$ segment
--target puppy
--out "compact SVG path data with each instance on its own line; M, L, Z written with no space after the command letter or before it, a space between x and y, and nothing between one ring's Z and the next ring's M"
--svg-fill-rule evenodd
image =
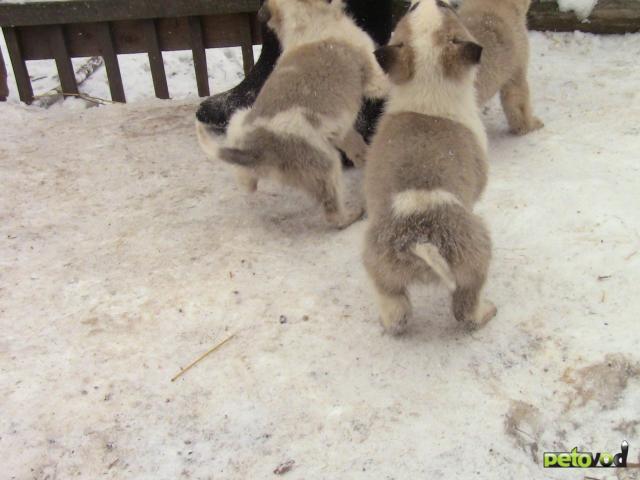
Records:
M353 128L363 97L378 98L385 96L389 87L388 80L374 57L375 46L369 36L358 28L352 19L346 14L341 0L266 0L258 14L278 36L283 49L280 59L251 108L239 111L231 118L226 137L221 145L203 123L198 125L199 141L206 152L238 167L240 182L250 191L255 191L260 177L272 175L284 183L305 190L322 205L328 223L338 228L344 228L362 216L362 209L352 212L346 212L342 198L342 177L340 156L336 148L341 148L359 167L364 163L366 148L364 140Z
M479 104L483 105L499 91L503 108L511 131L516 134L521 135L542 128L544 124L532 114L527 75L529 56L529 47L526 16L531 0L464 0L458 11L463 24L484 48L482 61L476 82Z
M385 114L370 146L365 173L365 188L367 209L370 220L365 241L364 264L375 287L383 326L390 333L399 334L406 328L412 311L407 288L413 284L439 280L452 291L453 314L457 320L474 327L484 324L496 314L496 306L480 298L491 256L490 235L482 220L471 211L487 183L486 135L479 114L475 96L474 82L483 49L468 32L450 6L440 0L422 0L414 4L398 25L388 45L377 50L376 55L393 83Z

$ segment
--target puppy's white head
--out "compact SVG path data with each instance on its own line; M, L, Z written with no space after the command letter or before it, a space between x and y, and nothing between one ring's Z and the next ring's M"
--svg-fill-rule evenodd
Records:
M259 20L264 23L275 32L284 45L291 36L303 37L307 31L323 26L328 26L344 16L344 7L343 0L265 0L258 13Z
M387 46L379 48L375 54L381 67L387 72L392 82L399 85L409 82L423 82L429 79L442 79L458 81L474 80L475 70L480 61L482 49L461 22L456 12L446 0L420 0L414 2L407 13L399 22Z

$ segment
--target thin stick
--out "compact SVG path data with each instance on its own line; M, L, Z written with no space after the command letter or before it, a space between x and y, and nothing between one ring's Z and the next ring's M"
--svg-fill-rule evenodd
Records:
M35 100L45 99L51 97L58 97L59 95L68 96L78 97L85 100L95 103L104 105L109 104L121 103L109 100L91 96L87 94L81 93L70 93L58 92L57 90L50 93L34 96Z
M75 76L77 85L80 86L91 77L93 73L99 69L104 63L102 57L92 57L75 71ZM45 108L48 108L63 98L62 86L59 85L42 96L39 96L38 101L39 105ZM87 98L85 99L91 101L91 100ZM101 103L95 102L95 103L99 104Z
M170 381L173 382L205 358L212 353L217 350L230 340L235 337L235 333L234 333L202 355L194 361L189 365L183 369L176 375Z

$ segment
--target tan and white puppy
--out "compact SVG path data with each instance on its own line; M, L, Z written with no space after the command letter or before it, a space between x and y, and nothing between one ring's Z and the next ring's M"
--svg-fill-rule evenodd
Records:
M388 93L389 83L374 56L375 46L370 37L356 26L353 20L346 14L341 0L266 0L258 14L278 36L284 52L251 108L236 112L230 121L226 137L221 141L203 124L198 125L199 140L206 153L239 167L239 180L251 191L255 191L259 177L273 175L284 183L305 190L322 205L328 222L338 228L346 227L362 216L362 209L352 212L346 212L342 198L342 176L340 156L336 148L342 148L358 167L364 163L366 148L364 140L353 128L363 97L380 98Z
M479 103L481 106L500 92L501 101L511 132L522 135L543 127L543 123L533 115L532 110L527 75L529 60L529 44L526 17L531 0L464 0L458 11L461 19L465 26L484 48L482 60L476 83Z
M483 191L487 181L486 134L480 118L475 96L474 83L482 48L469 33L449 5L439 0L422 0L414 5L398 25L388 45L375 53L393 82L386 110L369 150L365 174L366 203L370 221L365 240L364 263L375 287L383 325L386 331L397 334L403 332L411 315L408 286L439 280L451 290L453 313L456 319L470 326L481 326L496 314L496 306L480 298L491 256L490 235L482 220L473 213L473 206Z

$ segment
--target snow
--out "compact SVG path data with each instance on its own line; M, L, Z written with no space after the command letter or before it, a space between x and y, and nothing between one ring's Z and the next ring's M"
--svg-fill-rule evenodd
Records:
M463 331L452 318L445 290L420 288L413 292L415 317L407 335L397 338L382 335L360 254L364 222L338 233L325 228L319 208L299 193L266 182L253 197L240 192L225 166L207 162L196 143L192 121L198 98L169 101L144 99L125 105L89 108L74 98L46 111L13 103L0 105L0 172L3 188L0 203L0 448L5 478L220 478L228 479L271 478L277 466L295 460L285 478L478 479L584 479L585 471L541 469L542 452L578 449L617 453L624 438L630 442L630 463L640 456L640 369L637 286L640 282L640 160L639 35L596 37L587 34L532 34L531 84L535 110L547 127L526 137L511 137L496 100L484 112L491 145L491 181L478 211L489 221L494 239L494 258L486 292L499 308L498 316L478 332ZM233 333L235 337L173 383L169 380L183 367ZM597 479L632 480L635 471L598 470ZM348 171L351 200L356 202L361 173ZM230 61L225 74L235 75Z
M565 12L574 11L579 19L584 20L588 18L599 0L558 0L559 11Z

